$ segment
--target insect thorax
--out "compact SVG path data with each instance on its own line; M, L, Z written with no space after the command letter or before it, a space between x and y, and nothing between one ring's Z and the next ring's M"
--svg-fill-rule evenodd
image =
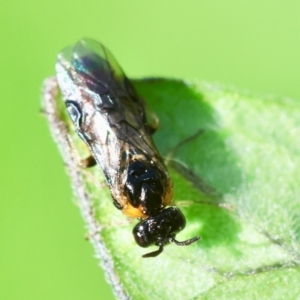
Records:
M150 215L152 215L162 210L166 206L170 204L173 196L173 184L167 173L164 163L159 159L154 160L148 159L142 154L130 155L130 158L127 157L127 164L121 168L119 174L122 188L119 191L120 195L114 195L114 198L119 204L125 214L131 217L138 218L144 218Z

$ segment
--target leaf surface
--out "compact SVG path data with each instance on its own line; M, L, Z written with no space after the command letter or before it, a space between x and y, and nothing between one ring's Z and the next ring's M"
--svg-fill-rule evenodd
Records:
M103 187L103 176L98 166L86 171L78 168L72 153L57 137L60 133L52 129L69 167L75 193L80 197L86 197L87 202L78 202L86 222L91 240L113 286L117 297L138 299L295 299L300 293L299 251L300 237L300 190L299 186L300 170L300 107L296 100L242 93L234 89L212 84L163 79L133 80L138 92L146 102L149 108L159 116L160 126L154 137L157 147L166 159L174 185L174 201L183 211L187 219L186 228L176 237L180 241L199 235L203 236L200 241L187 247L167 246L162 254L155 258L144 259L140 256L153 250L139 248L135 243L131 232L136 221L128 223L126 218L113 206L108 188ZM81 157L87 156L88 152L71 128L60 103L55 113L70 133L72 141Z

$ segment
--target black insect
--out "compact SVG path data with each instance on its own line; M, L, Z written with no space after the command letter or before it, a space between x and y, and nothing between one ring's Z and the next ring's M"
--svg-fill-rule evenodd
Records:
M57 78L68 112L74 124L77 133L89 148L95 161L99 165L103 172L110 189L114 205L126 215L140 220L133 230L134 237L138 245L142 247L156 245L160 248L153 252L143 255L143 257L154 257L161 253L165 245L172 242L178 245L188 245L200 239L196 237L179 243L175 238L176 234L184 229L186 221L184 216L178 208L171 205L173 193L173 184L170 178L166 167L151 137L151 129L147 122L143 101L139 98L130 82L110 52L102 44L90 39L82 39L73 46L65 49L59 54L56 66Z

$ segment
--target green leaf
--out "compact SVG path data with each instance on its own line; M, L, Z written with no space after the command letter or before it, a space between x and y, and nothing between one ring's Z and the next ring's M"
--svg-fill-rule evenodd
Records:
M61 106L58 110L51 99L58 96L46 90L45 106L54 136L60 147L72 178L74 192L79 198L78 203L88 228L90 238L118 298L150 299L296 299L300 293L300 250L300 190L299 186L300 170L300 108L297 101L241 92L234 89L212 84L163 79L134 80L137 90L160 119L160 127L154 136L155 142L168 164L170 173L174 183L174 200L182 209L187 219L187 227L176 237L180 241L199 235L203 236L200 241L187 247L167 246L162 254L155 258L143 259L141 255L150 251L138 247L134 241L131 231L136 221L126 224L126 217L113 207L108 188L103 187L103 175L98 167L87 170L79 169L74 150L64 137L69 134L81 158L88 155L86 149L70 127Z

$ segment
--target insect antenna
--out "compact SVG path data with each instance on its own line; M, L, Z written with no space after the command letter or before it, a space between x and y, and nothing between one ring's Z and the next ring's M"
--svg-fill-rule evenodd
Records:
M163 252L163 245L160 245L158 250L142 255L143 258L154 257L158 256L159 254Z
M186 246L191 244L197 241L202 237L199 236L197 236L195 237L185 241L181 241L181 242L176 240L175 238L172 238L172 240L170 240L176 244L176 245L181 246Z

